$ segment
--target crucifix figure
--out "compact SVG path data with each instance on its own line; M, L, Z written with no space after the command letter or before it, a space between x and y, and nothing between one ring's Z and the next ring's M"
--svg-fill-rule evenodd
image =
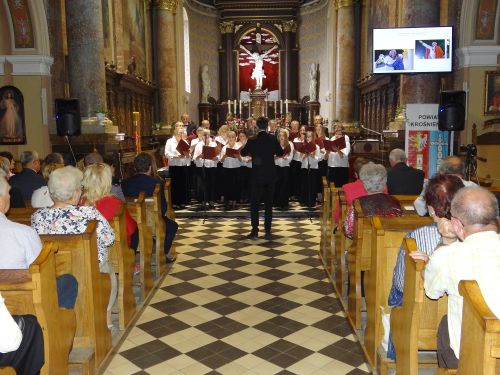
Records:
M264 53L260 54L257 52L250 52L245 46L241 45L240 46L250 57L253 61L255 66L252 72L251 78L256 80L256 90L261 90L262 88L263 78L266 78L263 67L264 58L275 49L278 47L276 45Z

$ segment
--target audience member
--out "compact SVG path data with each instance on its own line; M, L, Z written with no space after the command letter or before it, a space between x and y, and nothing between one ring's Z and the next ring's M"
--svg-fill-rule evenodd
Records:
M12 153L8 151L1 151L0 154L0 156L4 157L8 159L10 164L10 168L9 168L12 174L14 173L15 169L15 162L14 157Z
M84 157L84 166L86 167L90 165L99 163L103 163L103 157L97 152L93 152L88 154Z
M34 208L44 208L51 207L54 203L50 197L48 186L45 185L34 191L31 198L31 206ZM55 170L63 167L64 165L59 163L55 164L54 162L49 164L45 164L42 168L42 176L47 182L51 173Z
M125 197L121 188L119 181L115 177L115 167L112 161L108 159L104 160L100 154L96 152L91 153L86 155L84 159L84 166L87 167L94 164L104 163L108 164L111 168L112 173L113 177L113 181L111 190L111 194L117 197L123 201L125 201Z
M389 194L394 195L417 195L421 193L424 180L424 172L420 170L411 167L406 164L407 160L405 152L401 149L393 149L389 155L389 162L391 166L387 176L387 186Z
M80 199L83 174L76 168L71 166L67 166L62 168L54 170L49 177L48 186L51 198L55 202L52 207L37 210L32 216L31 221L32 227L40 234L77 234L82 233L87 229L89 222L93 220L97 221L97 229L96 227L99 267L101 272L110 274L111 282L111 292L107 312L108 310L107 322L109 327L111 327L111 309L116 299L117 287L117 280L115 275L108 260L108 248L114 241L114 233L108 222L95 207L85 206L77 206Z
M135 175L122 181L122 188L125 196L127 197L136 198L140 192L144 192L148 196L152 196L155 188L156 184L160 183L160 191L162 215L166 225L166 231L164 243L164 251L167 259L167 263L171 263L175 261L175 257L171 253L171 247L177 231L178 229L178 224L166 216L167 210L167 202L163 193L164 189L164 183L161 179L152 177L152 160L149 154L143 152L138 154L134 160L134 166L136 171Z
M44 364L44 346L42 330L35 317L31 315L17 315L11 316L5 305L4 300L0 293L0 330L2 334L0 338L0 367L13 367L17 374L39 374L41 369Z
M10 207L15 208L25 208L25 203L20 190L17 188L12 188L11 186L10 193ZM13 175L11 171L11 163L6 157L0 156L0 170L3 170L5 174L5 177L8 181Z
M9 181L12 187L18 188L20 190L24 200L29 201L34 191L42 186L46 185L45 180L38 173L41 167L39 157L37 151L25 151L21 154L20 159L23 169L20 173L12 177Z
M5 215L10 208L9 185L2 170L0 170L0 237L2 241L3 250L0 253L0 269L28 269L31 264L38 256L42 248L42 243L36 231L32 228L28 226L10 221ZM67 308L73 308L76 300L78 287L76 279L71 275L62 275L56 278L59 306Z
M478 185L472 181L468 181L463 179L465 170L465 165L463 161L459 157L455 156L449 156L442 160L437 171L441 174L448 175L452 175L457 177L461 179L465 187L471 187ZM414 202L414 206L417 212L421 216L425 216L427 213L427 205L424 196L426 188L428 181L425 181L422 191L420 195Z
M55 152L47 155L44 160L44 164L62 164L64 167L64 159L62 154Z
M83 198L84 204L91 206L95 206L98 210L108 221L113 219L123 201L112 194L112 170L110 166L104 163L93 164L87 167L84 172L83 183ZM139 237L137 224L134 219L130 216L129 211L125 205L125 214L127 241L129 247L137 251Z
M402 216L403 213L400 204L398 200L384 193L387 180L387 172L384 166L370 162L362 167L360 171L360 178L368 195L358 198L363 213L365 217L374 216L383 216L387 217ZM352 239L354 231L354 207L352 206L347 210L346 219L344 225L345 236Z
M418 249L429 256L433 253L440 243L445 244L450 240L441 236L438 230L439 223L451 219L451 202L454 196L464 185L460 178L453 175L438 174L429 181L426 188L424 198L434 223L417 228L405 235L405 238L411 238L415 239ZM406 251L401 245L399 252L395 268L393 274L392 285L387 304L391 307L396 307L401 305L403 301L405 262ZM388 358L395 359L395 353L392 341L390 340L387 354Z
M448 297L448 313L443 318L439 326L437 336L437 354L439 367L452 368L457 368L460 351L460 342L462 321L463 299L458 290L460 280L476 280L480 288L486 303L496 317L500 317L500 298L498 298L498 287L500 283L500 238L497 232L498 203L494 195L481 187L468 187L460 190L453 199L451 205L451 220L439 224L439 230L442 236L451 240L454 236L457 241L439 248L429 258L427 254L420 252L411 253L412 258L427 261L424 276L424 287L428 298L438 299L446 293Z

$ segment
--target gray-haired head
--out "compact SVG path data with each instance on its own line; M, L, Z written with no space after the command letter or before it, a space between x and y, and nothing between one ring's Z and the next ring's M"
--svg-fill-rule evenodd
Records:
M100 154L96 152L92 152L92 153L87 154L84 159L84 165L87 166L94 164L101 163L103 163L103 158Z
M464 226L475 225L486 225L497 224L498 210L498 202L495 196L487 190L481 187L467 187L459 190L455 195L451 203L451 215L461 221Z
M439 166L439 173L449 175L456 175L460 177L464 177L465 166L464 162L459 157L455 156L449 156L442 160Z
M66 202L70 200L75 192L81 191L83 173L78 169L72 166L68 166L55 170L49 175L48 186L49 192L51 197L54 202Z
M407 159L407 157L404 151L404 150L397 148L391 151L389 155L389 161L394 163L396 164L401 162L405 163Z
M20 161L23 167L34 161L39 159L38 153L35 151L25 151L21 153L20 157Z
M2 169L0 169L0 196L3 196L6 191L5 188L9 185L7 181L7 176L6 172Z
M386 185L387 179L387 171L383 165L370 162L370 163L363 165L359 173L360 180L362 181L363 185L368 193L380 193L384 191Z

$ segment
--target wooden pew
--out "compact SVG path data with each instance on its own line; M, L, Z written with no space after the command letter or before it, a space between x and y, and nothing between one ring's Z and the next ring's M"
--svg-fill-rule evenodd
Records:
M371 238L372 230L370 218L364 216L359 200L354 200L355 221L353 238L352 243L348 251L347 262L349 277L348 310L348 318L356 329L361 329L361 311L362 301L361 272L370 269L371 263Z
M321 207L320 222L320 255L322 259L326 266L325 258L326 259L325 249L327 245L327 232L328 220L327 216L329 211L329 202L330 198L329 189L327 182L326 177L322 176L322 186L323 202Z
M338 189L338 199L340 204L339 223L335 237L335 262L336 266L335 273L335 287L337 294L340 298L344 297L346 293L346 289L347 267L345 259L345 252L348 248L350 246L351 240L346 238L343 232L343 222L345 221L347 210L347 205L344 192L342 189Z
M127 207L131 216L136 220L139 231L139 245L140 263L141 271L140 275L141 289L143 299L147 299L146 298L153 287L153 277L151 267L152 245L152 236L147 223L146 214L145 193L141 192L137 199L127 199Z
M166 178L164 186L164 192L167 204L167 217L173 220L175 220L175 212L173 209L171 194L171 178Z
M118 295L117 300L119 308L119 324L120 330L124 330L136 314L136 303L133 291L133 273L135 261L135 257L134 250L129 248L127 241L125 214L125 204L122 203L118 211L113 218L109 222L113 229L115 234L115 241L113 245L109 247L109 256L114 272L118 274Z
M403 217L371 217L370 220L372 228L371 247L371 264L369 270L366 271L364 280L367 314L367 323L364 335L364 345L371 363L376 367L377 357L377 351L383 337L383 329L381 321L381 306L387 314L389 311L388 298L392 284L393 271L395 266L401 244L405 235L412 230L418 227L432 223L431 217L407 216Z
M500 374L500 319L494 315L485 302L478 284L475 280L470 281L460 281L459 288L460 293L463 297L463 310L460 351L460 356L457 374L460 375L472 374L479 375L491 375Z
M164 251L165 227L164 221L162 217L161 205L160 188L161 188L160 184L156 184L152 197L145 199L146 205L146 216L149 229L155 239L155 251L156 273L157 280L166 272L166 261Z
M107 326L106 315L110 292L110 279L108 274L101 273L99 269L96 233L97 222L91 221L84 233L67 235L39 235L43 242L54 242L58 247L58 252L56 256L56 266L57 274L72 274L78 280L78 295L75 307L76 319L76 331L73 346L73 350L70 355L70 368L77 368L85 373L93 373L101 364L111 349L111 333Z
M30 226L31 226L31 216L36 210L36 209L29 207L31 208L10 208L6 215L8 219L12 221Z
M331 278L333 283L333 277L335 270L335 238L333 232L335 225L333 218L333 213L335 201L335 197L339 197L335 187L333 183L331 183L327 190L328 198L327 226L326 231L325 257L327 266Z
M14 368L10 367L3 367L1 368L0 369L0 375L16 375L16 372ZM43 372L40 373L43 374Z
M74 337L76 323L74 309L59 308L56 283L56 266L55 253L58 249L54 243L46 242L39 255L27 270L0 270L0 291L11 314L16 315L30 314L35 316L43 331L45 363L41 371L41 375L64 375L68 374L68 357ZM13 368L5 368L0 370L0 374L16 373Z
M418 215L414 207L414 201L420 196L416 195L393 195L391 196L395 198L399 201L402 208L404 212L404 215Z
M423 286L423 271L426 264L422 261L416 261L409 257L410 253L417 250L415 239L407 238L402 242L406 252L405 265L404 299L402 306L392 308L390 326L396 352L396 370L397 374L418 375L418 367L436 367L436 356L419 358L418 350L432 351L436 350L437 329L442 318L447 312L447 297L443 297L437 300L431 300L425 294Z

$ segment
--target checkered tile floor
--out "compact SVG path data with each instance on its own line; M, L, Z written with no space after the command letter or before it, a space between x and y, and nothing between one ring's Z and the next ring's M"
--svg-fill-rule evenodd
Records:
M130 374L252 374L271 374L360 375L369 373L361 349L344 315L318 258L319 224L308 220L275 220L273 226L274 239L270 241L243 239L249 231L248 222L235 219L211 220L202 225L200 220L181 220L177 242L178 260L111 361L105 374L125 375Z

